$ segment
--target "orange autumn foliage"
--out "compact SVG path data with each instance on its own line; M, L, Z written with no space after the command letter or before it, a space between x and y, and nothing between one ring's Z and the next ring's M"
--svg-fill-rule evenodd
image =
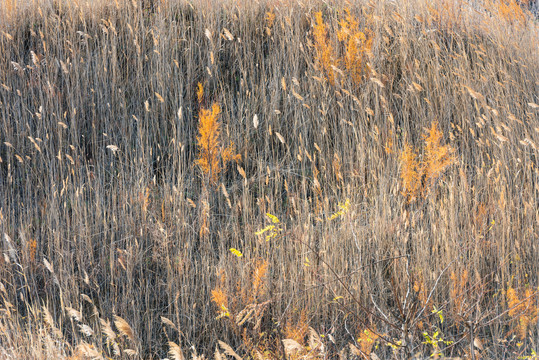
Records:
M331 85L335 85L336 79L336 74L338 73L350 79L354 85L360 84L368 75L369 67L367 63L368 56L372 48L373 42L373 34L371 30L366 27L361 31L359 22L352 14L349 9L344 9L344 15L338 23L338 28L336 32L337 37L337 41L332 42L328 27L324 22L321 12L316 12L313 27L315 58L320 69L324 74ZM338 68L342 65L344 71Z
M315 13L314 36L315 43L316 59L331 85L335 85L335 78L334 67L338 66L339 60L334 58L334 49L331 43L328 39L328 34L327 27L323 20L321 12Z
M518 321L515 331L517 332L518 337L523 341L526 337L529 329L534 327L537 322L539 314L539 307L537 304L538 291L533 291L530 287L519 293L513 287L509 287L506 292L507 302L509 309L509 316Z
M401 167L401 171L400 176L404 189L403 193L410 202L426 195L447 168L455 162L454 149L449 145L442 145L443 134L438 127L438 122L434 121L424 138L425 143L423 156L420 158L417 150L407 143L400 155Z
M209 184L214 185L217 181L219 176L226 167L227 163L231 161L240 161L241 155L235 153L233 144L224 147L220 138L221 132L220 125L218 118L221 110L218 104L213 104L212 109L202 109L199 114L199 134L197 138L199 153L196 163L201 169L203 174L207 177Z
M339 22L338 40L344 44L345 50L343 56L343 60L348 76L350 76L354 84L358 84L362 82L369 69L367 62L367 54L371 51L373 42L372 33L369 29L365 28L364 31L360 31L359 23L351 13L349 9L345 9L346 16Z
M497 9L499 16L506 21L514 25L525 25L528 19L526 14L521 6L518 1L512 0L499 0L493 4L493 7ZM527 3L526 1L522 1L523 5Z

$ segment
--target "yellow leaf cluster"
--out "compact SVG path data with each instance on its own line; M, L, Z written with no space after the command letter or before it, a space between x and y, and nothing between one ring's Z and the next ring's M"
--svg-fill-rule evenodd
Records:
M243 253L237 249L233 248L230 248L229 251L233 254L238 257L242 257L243 255Z
M350 207L350 200L348 199L347 198L344 204L343 204L339 202L338 205L338 206L340 210L332 214L328 219L330 221L335 219L346 214L348 211Z
M255 235L261 235L267 232L269 232L266 236L266 241L268 241L273 238L277 237L282 230L282 228L275 225L268 225L268 226L256 232ZM270 219L273 224L279 224L280 220L274 215L267 213L266 216Z

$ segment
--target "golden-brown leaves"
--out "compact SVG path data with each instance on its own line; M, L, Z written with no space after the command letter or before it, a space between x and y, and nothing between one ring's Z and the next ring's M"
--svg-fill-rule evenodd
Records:
M220 137L221 132L218 118L221 111L219 105L214 103L211 109L202 109L199 114L199 134L197 138L199 153L196 163L201 169L203 174L207 177L208 181L211 185L216 184L220 174L226 166L229 161L240 161L241 155L235 153L233 143L226 147L223 146Z
M424 138L425 143L423 156L420 158L417 150L407 143L400 155L401 167L401 171L400 176L404 189L403 193L409 201L414 201L420 197L424 197L428 191L435 183L446 169L456 161L454 154L454 150L451 146L442 144L443 135L439 129L437 121L434 121Z
M528 328L533 328L537 322L539 314L539 307L537 304L537 299L539 290L535 291L529 287L519 293L513 287L509 287L506 292L507 304L509 308L508 314L517 321L517 325L515 329L519 338L522 340L527 337Z
M321 12L316 12L313 27L315 57L318 65L331 85L335 85L336 75L339 74L344 77L349 78L354 85L360 84L368 75L369 68L367 64L368 56L372 48L373 40L373 35L371 30L366 27L361 31L359 21L352 14L349 9L344 9L344 15L340 21L336 33L338 42L332 42L328 27L324 22ZM342 64L344 67L344 71L339 68Z

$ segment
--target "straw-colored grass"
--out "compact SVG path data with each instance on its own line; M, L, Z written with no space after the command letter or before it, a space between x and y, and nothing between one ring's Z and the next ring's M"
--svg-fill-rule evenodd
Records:
M0 0L0 301L0 358L5 359L233 359L373 359L404 359L442 356L475 359L532 358L539 349L539 169L539 35L534 2L497 0L319 1L147 0L27 2Z

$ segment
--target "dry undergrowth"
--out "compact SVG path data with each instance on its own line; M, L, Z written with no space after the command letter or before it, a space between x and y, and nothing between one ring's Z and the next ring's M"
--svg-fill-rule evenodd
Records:
M0 0L0 313L0 359L309 359L512 358L535 358L538 350L539 156L539 36L535 2L510 0L310 1L211 1L198 0L32 1Z

